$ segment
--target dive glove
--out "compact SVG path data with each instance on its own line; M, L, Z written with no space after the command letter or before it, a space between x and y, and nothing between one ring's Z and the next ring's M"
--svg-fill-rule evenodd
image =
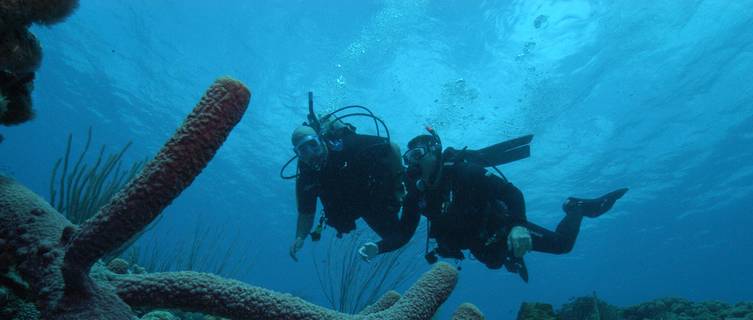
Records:
M516 226L511 229L507 241L508 246L508 250L512 251L515 257L518 258L523 257L523 255L532 249L532 239L530 233L527 228L520 226Z

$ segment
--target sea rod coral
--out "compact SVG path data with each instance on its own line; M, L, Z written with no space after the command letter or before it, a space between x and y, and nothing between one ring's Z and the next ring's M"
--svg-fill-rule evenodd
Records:
M238 81L222 77L211 86L181 126L136 178L117 194L91 219L77 227L36 194L9 178L0 176L0 274L17 273L25 283L16 287L27 291L25 295L34 298L43 319L135 319L130 307L175 308L240 319L429 319L446 299L456 284L457 272L447 264L440 264L424 275L399 300L390 295L368 314L347 315L314 305L294 297L209 274L190 272L180 272L134 275L100 274L93 278L91 271L95 262L136 235L160 214L193 180L207 164L245 112L251 93Z

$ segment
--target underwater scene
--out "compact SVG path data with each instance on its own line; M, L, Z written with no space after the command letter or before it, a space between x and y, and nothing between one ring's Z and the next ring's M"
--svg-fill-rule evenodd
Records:
M452 0L217 0L0 0L0 319L563 319L720 319L753 319L753 1Z

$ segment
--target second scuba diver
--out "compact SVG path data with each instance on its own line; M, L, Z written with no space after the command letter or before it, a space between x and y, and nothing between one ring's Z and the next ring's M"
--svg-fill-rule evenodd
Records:
M594 199L568 198L562 207L566 213L554 232L527 221L523 193L500 174L495 175L486 168L523 158L529 155L528 143L533 136L523 137L477 151L448 148L443 151L440 138L431 128L427 128L430 134L417 136L411 140L403 157L408 167L407 193L402 214L409 216L419 212L428 218L429 223L426 258L431 264L437 260L436 255L447 258L464 259L463 250L468 249L474 257L493 270L504 266L508 271L518 273L527 283L529 275L522 257L530 250L555 254L562 254L570 252L577 238L583 217L595 218L605 213L627 192L627 188L619 189ZM436 239L437 247L429 251L428 239Z
M314 116L310 94L309 99L309 122L296 128L292 135L292 143L298 159L298 173L296 177L296 197L298 213L295 239L289 250L290 256L297 262L297 253L302 247L305 240L310 233L313 240L318 240L324 223L336 229L338 237L355 229L357 219L361 218L383 239L377 243L367 242L360 247L358 253L367 261L379 254L395 250L407 243L416 230L420 217L418 212L399 215L405 191L403 184L404 173L399 147L384 137L354 133L356 128L340 120L347 116L338 117L331 113L321 117ZM314 223L318 197L323 205L323 215L315 231L311 232ZM368 115L381 122L369 112L355 115Z

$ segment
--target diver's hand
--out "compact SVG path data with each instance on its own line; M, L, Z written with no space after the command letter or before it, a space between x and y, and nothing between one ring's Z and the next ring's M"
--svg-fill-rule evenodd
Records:
M298 260L296 255L299 250L303 247L305 239L298 237L297 236L294 242L291 246L289 252L290 255L293 260L297 262Z
M520 226L516 226L511 229L507 241L508 249L513 252L514 256L518 258L523 257L526 253L532 249L532 239L529 231L524 227Z
M372 242L367 242L359 248L358 252L361 257L367 262L374 258L377 254L378 256L379 250L378 245Z

